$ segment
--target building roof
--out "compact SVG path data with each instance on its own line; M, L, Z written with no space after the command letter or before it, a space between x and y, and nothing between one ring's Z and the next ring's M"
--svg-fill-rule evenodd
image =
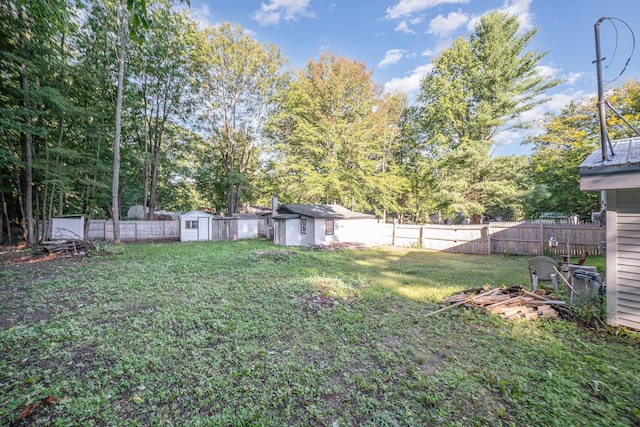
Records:
M615 188L632 188L638 186L638 178L636 177L640 172L640 137L624 139L611 141L613 155L607 160L602 160L602 152L600 147L579 165L579 172L581 179L581 189L586 190L606 189Z
M313 218L342 219L372 219L376 216L367 214L355 212L338 205L321 205L299 204L285 204L278 209L278 218L283 214L296 214Z
M569 218L570 215L565 213L559 212L544 212L537 218L542 219L565 219Z
M192 216L201 217L205 217L214 218L214 216L205 212L198 210L195 210L191 211L181 214L180 217L185 217Z
M615 174L640 171L640 137L612 141L613 151L614 155L610 156L610 160L603 161L600 147L593 153L580 165L579 170L581 176L596 175Z
M232 216L235 218L242 219L258 219L258 214L254 213L236 213Z

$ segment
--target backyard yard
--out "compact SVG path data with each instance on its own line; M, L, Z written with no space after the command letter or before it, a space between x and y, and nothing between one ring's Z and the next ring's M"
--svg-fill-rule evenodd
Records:
M501 255L479 256L391 248L332 251L278 249L264 241L140 244L105 247L88 257L17 263L4 254L0 259L0 425L45 425L410 426L439 425L640 426L640 340L635 332L586 329L568 320L507 321L462 306L428 317L442 299L458 291L474 287L528 284L527 258ZM587 261L602 265L597 257Z

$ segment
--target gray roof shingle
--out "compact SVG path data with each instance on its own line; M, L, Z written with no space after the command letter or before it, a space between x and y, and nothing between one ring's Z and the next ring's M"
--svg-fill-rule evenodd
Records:
M640 137L631 138L612 141L613 151L615 155L611 156L609 160L603 161L600 147L578 166L580 176L608 175L638 172L640 171Z
M321 205L299 204L285 204L278 209L278 214L296 214L314 218L341 219L372 219L376 216L367 214L355 212L338 205Z

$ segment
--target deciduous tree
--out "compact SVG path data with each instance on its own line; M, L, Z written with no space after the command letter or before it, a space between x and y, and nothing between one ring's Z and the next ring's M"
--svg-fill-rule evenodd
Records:
M204 30L198 47L198 62L201 73L198 77L202 85L203 106L200 123L202 131L220 172L219 181L224 188L228 215L235 213L242 199L243 192L251 183L252 170L257 161L262 130L266 119L275 106L275 94L284 81L283 67L286 63L279 49L270 44L262 44L244 32L240 26L224 23Z
M373 210L380 214L397 207L397 200L404 189L404 181L396 171L394 153L400 142L400 119L406 106L406 98L399 96L383 96L381 89L373 80L365 64L326 52L316 61L310 60L306 68L298 72L285 94L282 108L272 123L275 156L279 160L273 164L281 194L288 200L313 203L339 203L352 208Z

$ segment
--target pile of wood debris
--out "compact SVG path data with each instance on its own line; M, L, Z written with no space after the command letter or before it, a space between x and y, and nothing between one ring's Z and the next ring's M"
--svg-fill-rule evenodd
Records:
M55 240L53 241L46 241L42 243L46 251L51 254L56 254L60 256L83 256L87 255L87 249L96 249L92 243L82 240Z
M366 246L360 243L348 242L333 242L329 244L316 244L310 246L312 250L325 251L337 251L347 249L362 249Z
M570 311L564 307L565 301L544 294L542 290L537 293L526 291L521 286L517 285L507 288L480 288L467 290L453 295L445 299L443 303L447 305L440 309L428 314L428 316L459 306L464 306L480 308L483 312L487 312L498 315L504 319L524 319L529 320L543 318L553 319L570 316Z

